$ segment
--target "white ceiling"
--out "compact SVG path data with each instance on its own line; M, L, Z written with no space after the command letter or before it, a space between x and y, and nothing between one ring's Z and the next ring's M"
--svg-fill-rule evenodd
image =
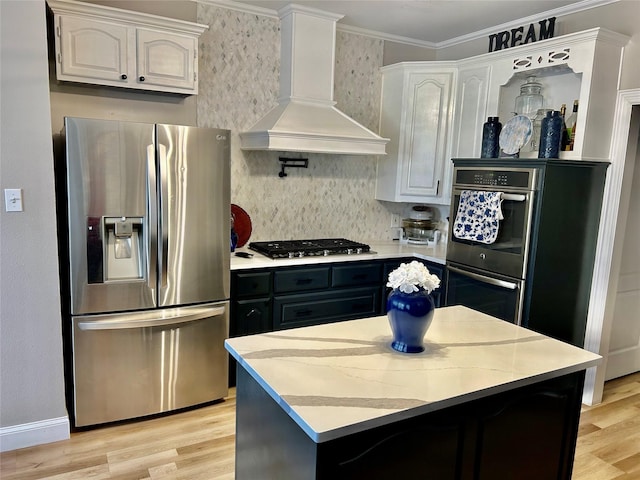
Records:
M500 26L523 25L550 17L571 13L611 2L617 0L291 0L287 1L275 0L221 0L226 4L243 4L259 13L276 15L277 10L288 4L293 3L334 13L344 15L338 24L341 29L371 34L385 39L425 46L438 47L458 43L467 37L473 38L500 31Z

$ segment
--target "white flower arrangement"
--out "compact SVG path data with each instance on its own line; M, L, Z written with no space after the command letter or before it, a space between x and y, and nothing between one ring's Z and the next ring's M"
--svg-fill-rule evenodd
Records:
M431 274L426 266L420 262L416 261L408 263L403 263L396 269L391 272L388 277L388 281L386 286L394 289L398 289L404 293L410 293L417 292L421 288L430 293L440 285L440 280L435 274Z

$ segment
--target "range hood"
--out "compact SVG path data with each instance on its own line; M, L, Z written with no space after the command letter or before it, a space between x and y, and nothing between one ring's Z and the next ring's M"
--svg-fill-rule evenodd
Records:
M389 140L379 136L338 110L333 99L336 23L342 16L314 9L291 4L278 11L281 24L281 50L280 93L278 104L248 131L240 133L241 150L266 150L361 155L385 154L385 145Z

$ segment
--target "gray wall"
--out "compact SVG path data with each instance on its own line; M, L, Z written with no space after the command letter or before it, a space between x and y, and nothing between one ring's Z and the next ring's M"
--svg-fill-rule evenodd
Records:
M0 123L1 188L23 188L24 211L7 213L3 203L0 214L0 427L65 417L61 332L53 175L46 41L44 28L45 14L44 1L1 0L0 5L0 54L1 62L0 95L2 103Z

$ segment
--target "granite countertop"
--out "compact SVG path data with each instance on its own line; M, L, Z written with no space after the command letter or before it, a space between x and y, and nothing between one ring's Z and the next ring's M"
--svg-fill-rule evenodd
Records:
M224 344L230 353L307 434L314 442L321 442L534 383L583 370L600 363L601 356L462 306L437 308L433 322L425 337L426 351L418 354L403 354L390 349L391 333L386 315L382 316L228 339Z
M235 270L271 267L278 267L340 262L399 258L408 257L413 257L444 265L446 256L446 243L442 242L433 246L402 244L398 241L387 241L385 242L366 242L371 248L371 252L365 254L351 255L332 255L325 257L307 257L291 259L272 259L244 247L236 250L252 253L253 257L248 259L236 256L231 252L230 269Z

